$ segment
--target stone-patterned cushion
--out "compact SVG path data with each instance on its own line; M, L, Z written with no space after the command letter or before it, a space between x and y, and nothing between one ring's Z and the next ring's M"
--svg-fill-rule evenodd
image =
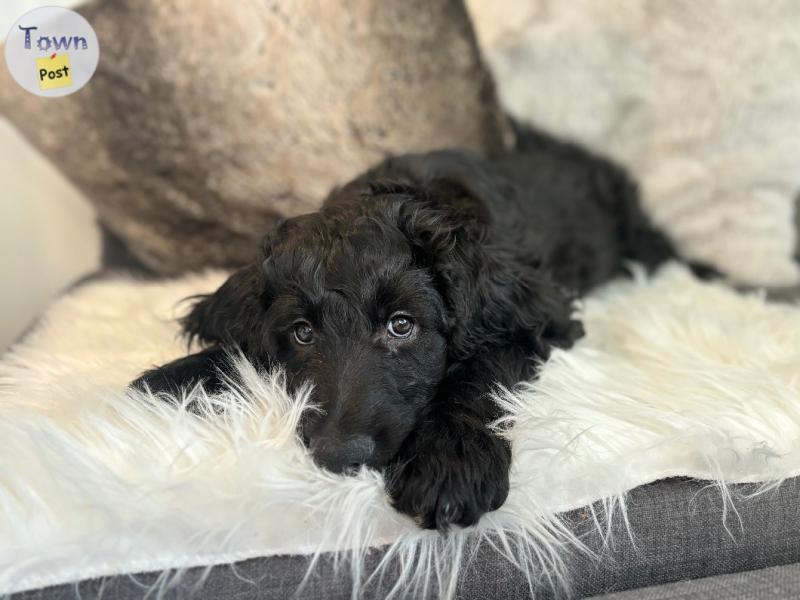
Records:
M513 115L607 153L630 168L641 184L650 215L675 238L684 255L713 264L741 283L788 286L800 282L800 269L794 257L798 247L793 215L800 186L800 3L792 0L731 0L723 2L628 0L586 0L579 2L497 0L493 2L467 1L488 62L493 69L501 100Z
M426 150L450 145L489 150L500 147L508 129L497 107L491 78L483 67L466 11L460 0L412 0L403 2L320 0L245 2L173 0L123 0L90 3L79 9L97 31L101 48L99 68L91 82L76 94L60 99L40 99L21 90L0 68L0 110L92 200L104 224L125 241L134 255L157 273L174 273L193 268L234 265L248 259L271 220L314 210L332 186L344 182L388 153Z

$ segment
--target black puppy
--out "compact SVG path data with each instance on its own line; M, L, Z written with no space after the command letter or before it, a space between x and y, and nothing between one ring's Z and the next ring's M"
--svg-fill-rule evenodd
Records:
M135 384L155 391L172 390L204 380L207 387L218 387L226 367L226 349L237 346L257 366L284 365L291 388L310 380L320 412L309 413L299 432L318 463L337 473L362 465L385 469L387 486L395 507L429 529L472 524L484 513L500 507L508 493L510 446L486 427L502 414L489 396L498 384L509 388L531 377L553 347L568 348L583 334L581 324L572 318L573 298L621 273L627 260L636 260L652 268L673 255L672 245L652 227L639 208L636 188L620 168L579 148L528 132L513 153L489 159L463 151L445 151L390 158L330 195L319 212L289 219L266 238L260 260L234 273L218 291L199 300L181 323L186 333L208 345L206 350L145 373Z

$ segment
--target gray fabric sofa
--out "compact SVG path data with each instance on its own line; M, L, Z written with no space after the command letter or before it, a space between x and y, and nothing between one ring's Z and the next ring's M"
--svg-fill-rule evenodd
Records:
M637 488L627 495L630 536L622 519L612 519L612 543L606 547L589 519L587 510L575 510L562 517L597 555L596 559L577 552L566 556L571 589L554 589L545 581L538 582L535 598L567 597L576 598L633 590L610 598L699 598L752 577L743 572L800 562L800 478L795 478L766 493L748 498L757 486L746 484L730 486L734 506L723 512L724 504L720 491L706 482L684 479L666 480ZM281 599L292 597L306 572L308 556L280 556L260 558L206 569L189 569L174 586L163 590L165 598L195 598L212 600ZM518 571L488 546L479 547L472 562L464 569L458 592L460 599L502 598L515 600L531 597L528 584ZM160 574L140 573L53 587L14 595L13 600L87 599L131 600L144 598ZM298 597L319 600L350 599L352 586L345 569L335 575L329 557L320 562ZM792 570L760 571L752 573L753 598L777 598L800 594L800 571L795 565ZM366 588L364 598L384 598L392 583L390 575L382 583ZM372 566L376 565L384 551L377 549L368 557ZM735 579L714 577L739 572ZM776 587L768 582L773 572L777 579Z
M704 600L710 598L724 598L728 600L759 600L797 598L800 585L800 563L724 575L709 577L691 581L683 581L641 589L598 596L593 598L607 600Z

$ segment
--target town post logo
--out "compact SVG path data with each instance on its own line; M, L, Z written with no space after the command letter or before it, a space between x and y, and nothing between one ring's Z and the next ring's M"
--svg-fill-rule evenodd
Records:
M5 49L8 68L15 80L26 90L37 95L47 97L60 97L76 92L88 82L94 73L99 59L99 48L96 35L90 24L77 12L57 7L44 7L27 12L16 22L7 36Z

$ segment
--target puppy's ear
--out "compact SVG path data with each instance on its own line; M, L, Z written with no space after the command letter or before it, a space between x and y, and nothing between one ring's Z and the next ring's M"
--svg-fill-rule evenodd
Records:
M401 226L414 247L415 252L432 272L449 313L450 336L449 351L453 359L462 360L480 353L512 344L520 345L533 356L548 358L551 346L568 348L584 333L580 322L572 319L573 297L553 282L545 270L538 270L534 256L526 265L496 245L489 235L487 214L483 203L454 181L432 181L420 199L406 203L400 210Z
M203 342L238 346L246 353L257 352L263 341L262 330L267 303L265 296L263 271L260 264L254 264L236 271L228 279L216 292L204 296L200 296L189 312L181 321L182 328L190 339L196 338Z

